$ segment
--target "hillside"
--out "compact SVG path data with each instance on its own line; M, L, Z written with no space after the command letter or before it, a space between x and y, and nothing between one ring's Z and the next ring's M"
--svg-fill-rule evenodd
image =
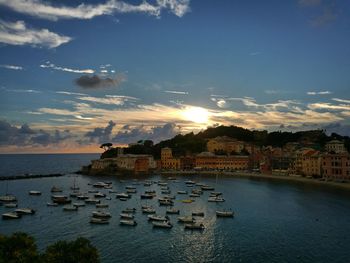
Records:
M158 158L160 157L161 148L168 147L172 148L174 156L178 156L206 151L206 144L209 139L221 136L228 136L243 141L255 144L261 146L266 146L270 145L276 147L281 147L290 142L297 142L304 146L308 146L312 145L322 149L326 142L335 139L344 141L346 148L350 151L350 138L347 136L342 136L334 133L329 136L326 134L324 130L316 130L293 132L284 132L278 131L274 132L250 130L235 126L220 126L216 127L210 127L203 131L196 134L192 132L184 135L179 134L171 139L159 142L158 144L153 145L153 143L141 144L135 145L125 149L124 153L137 154L151 154ZM116 149L111 149L102 154L101 158L104 158L116 156Z

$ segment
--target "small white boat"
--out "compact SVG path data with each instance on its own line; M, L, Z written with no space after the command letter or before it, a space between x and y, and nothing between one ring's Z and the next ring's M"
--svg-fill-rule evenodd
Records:
M96 208L107 208L110 206L107 204L101 203L103 204L99 203L101 204L96 204Z
M205 229L205 227L203 223L193 223L189 224L185 224L185 228L184 226L185 229L197 230L201 230Z
M158 185L161 186L167 186L169 184L165 182L158 182Z
M97 218L93 217L90 219L90 223L95 224L108 224L109 222L109 220L107 219L101 218Z
M82 207L86 205L85 203L81 202L76 202L71 204L74 206L77 207Z
M222 192L211 192L210 195L213 196L217 196L222 195Z
M216 216L219 217L232 217L234 216L234 212L232 211L216 211Z
M128 189L131 190L129 189L136 190L136 187L135 186L131 186L129 185L124 188L126 189Z
M85 203L88 204L96 204L100 203L100 200L98 199L88 198L90 199L85 199Z
M123 210L122 213L135 213L136 212L136 208L127 208Z
M68 206L64 206L63 209L65 211L77 211L78 209L78 207L77 206L69 205Z
M188 196L192 197L200 197L200 195L198 194L193 193Z
M6 213L2 214L2 218L5 219L18 219L22 216L21 215L16 213L17 212L8 212L10 213Z
M156 211L153 207L150 207L146 208L142 208L142 213L148 214L152 214L156 213Z
M93 187L98 188L104 188L110 184L106 184L105 182L96 182L98 183L95 183L94 182Z
M180 212L180 210L175 208L167 208L166 213L169 214L179 214Z
M75 191L71 193L70 192L70 197L71 197L78 198L76 197L83 195L79 192Z
M183 191L181 190L176 192L179 194L188 194L188 192L187 191Z
M41 195L41 192L39 191L31 190L30 192L29 190L29 195L37 195L35 196Z
M148 220L151 221L168 221L169 219L169 217L167 216L149 215L148 216Z
M5 202L4 207L9 208L16 208L17 207L17 203L6 203Z
M99 192L97 193L95 193L94 196L96 198L102 198L107 196L103 193Z
M133 219L134 217L134 215L129 213L121 213L120 216L120 218L129 219Z
M123 198L130 198L130 195L126 193L118 193L117 195L116 193L116 198L120 198L118 199Z
M190 185L194 185L195 183L195 181L189 180L185 181L185 184Z
M181 216L183 217L178 217L178 222L187 223L191 223L195 222L194 218L191 216Z
M88 195L80 194L82 195L77 195L77 199L81 200L85 200L89 199L89 196Z
M201 185L201 188L203 191L214 190L215 188L211 186L207 185L203 185L202 187Z
M169 190L162 190L161 193L164 194L171 194L171 191Z
M51 192L53 193L58 192L62 192L62 189L58 187L54 186L51 188Z
M93 211L92 214L93 217L98 218L110 218L111 216L112 215L108 212L98 211Z
M204 217L204 212L196 211L194 212L192 212L192 216L199 216Z
M47 206L51 206L55 207L59 205L57 203L53 203L47 202Z
M104 198L107 200L111 200L113 198L109 197Z
M208 202L223 202L226 200L224 198L218 197L209 197L208 200Z
M137 190L135 189L128 189L127 188L126 193L130 194L131 193L137 193Z
M19 209L15 209L15 212L18 214L22 214L20 215L25 214L35 214L35 210L30 208L17 208Z
M137 224L135 220L120 220L120 225L132 226L136 226Z
M13 202L17 201L16 197L13 195L3 195L5 196L0 196L0 202L6 203L7 202Z
M62 204L66 204L71 203L71 200L67 198L69 197L62 195L52 195L51 198L53 202L53 203Z
M153 227L162 228L171 228L174 226L168 221L152 221Z

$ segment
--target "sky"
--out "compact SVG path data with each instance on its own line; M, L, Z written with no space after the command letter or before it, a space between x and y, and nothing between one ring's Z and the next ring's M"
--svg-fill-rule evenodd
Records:
M151 0L144 1L134 0L0 0L0 153L89 152L98 152L100 143L111 142L115 145L123 145L143 139L150 139L156 142L170 138L179 133L197 132L216 125L235 125L250 129L274 131L294 131L314 129L325 129L327 133L336 132L342 135L350 135L350 1L340 0Z

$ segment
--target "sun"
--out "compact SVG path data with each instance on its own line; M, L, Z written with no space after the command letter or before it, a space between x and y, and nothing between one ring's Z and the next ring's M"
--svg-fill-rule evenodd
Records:
M202 123L207 123L209 119L209 111L203 108L199 107L189 106L190 107L186 107L181 113L181 114L185 120L192 121L192 122L201 124Z

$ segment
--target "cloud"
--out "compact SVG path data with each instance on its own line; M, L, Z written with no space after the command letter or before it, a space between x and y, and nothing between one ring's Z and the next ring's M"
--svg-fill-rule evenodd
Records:
M93 131L87 132L85 135L86 138L87 136L90 140L90 142L96 142L103 143L110 142L111 138L112 131L116 124L112 121L109 121L108 125L104 128L94 128Z
M329 103L321 102L317 103L313 103L308 105L308 108L315 110L346 110L350 111L350 105L348 104L337 104L337 105Z
M311 91L307 92L307 95L328 95L333 93L329 91L320 91L316 92L314 91Z
M168 90L163 91L166 93L176 94L183 95L187 95L190 93L183 91L178 91Z
M67 72L76 73L83 74L81 73L88 74L93 74L95 71L91 69L72 69L70 68L57 66L53 64L48 61L44 64L41 64L40 67L43 68L50 68L55 70Z
M157 143L158 142L167 139L169 139L180 133L179 127L174 123L167 123L160 126L156 126L149 128L142 126L131 126L127 125L123 126L120 130L112 139L112 143L117 143L124 144L136 142L140 140L151 140Z
M23 67L22 66L10 65L4 64L6 65L0 65L1 68L4 68L14 70L23 70Z
M311 20L311 25L317 27L321 27L329 24L333 22L337 19L338 15L334 9L332 7L328 6L326 7L324 7L323 10L322 14L319 15L315 17Z
M54 92L58 94L69 95L74 95L83 96L87 96L87 94L81 93L72 92L62 91L56 91L58 92Z
M103 104L112 105L123 105L126 103L124 102L133 101L137 101L138 99L133 97L125 96L110 95L106 95L106 98L102 98L89 96L78 97L77 99L81 100L86 101Z
M47 29L41 29L27 28L26 24L22 21L12 22L7 22L0 19L0 43L3 43L11 45L30 45L34 47L38 47L55 48L72 40L70 37L61 35L51 32Z
M342 102L343 103L350 104L350 100L336 98L332 98L333 101Z
M46 146L50 144L56 144L67 139L73 137L68 130L61 132L59 130L55 130L53 134L47 131L43 130L35 130L31 128L26 124L24 124L19 128L11 124L4 120L0 120L0 147L13 145L16 146L39 145Z
M83 88L88 89L94 89L106 87L118 86L124 81L126 80L125 75L120 74L115 77L111 78L112 77L108 77L104 78L97 75L90 76L88 75L84 75L80 77L75 80L75 84Z
M118 0L109 0L104 3L95 5L91 4L85 4L83 3L77 6L52 5L51 3L38 0L0 0L0 4L17 12L45 19L56 21L60 19L91 19L98 16L107 15L111 15L115 13L143 13L154 16L159 17L163 9L166 9L177 16L181 17L190 10L189 5L190 0L158 0L153 5L143 0L139 5L130 4L126 2Z
M251 56L256 56L262 53L260 52L252 52L248 54Z
M7 92L25 93L41 93L41 91L30 89L8 89L4 87L1 87L0 89L1 89Z

